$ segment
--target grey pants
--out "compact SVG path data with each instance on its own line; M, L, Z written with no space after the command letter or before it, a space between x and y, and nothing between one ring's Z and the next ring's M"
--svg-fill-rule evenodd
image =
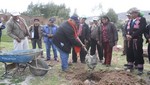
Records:
M31 39L32 44L32 48L35 49L36 49L36 44L37 44L39 49L42 49L42 40L40 39ZM43 52L40 54L43 55Z

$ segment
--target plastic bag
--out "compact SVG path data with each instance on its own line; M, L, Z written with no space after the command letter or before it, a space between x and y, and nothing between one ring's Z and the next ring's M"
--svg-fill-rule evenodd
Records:
M95 66L96 67L98 60L98 59L96 55L97 54L93 55L88 54L87 53L86 58L85 60L88 67L90 69L94 70Z

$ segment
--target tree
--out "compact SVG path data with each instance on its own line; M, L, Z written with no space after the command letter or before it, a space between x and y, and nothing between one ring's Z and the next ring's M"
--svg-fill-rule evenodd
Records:
M66 8L65 4L57 5L51 2L46 4L38 3L39 4L34 4L31 2L28 6L27 11L22 13L25 15L34 16L42 16L46 18L57 16L61 18L67 19L68 18L70 13L70 9L68 8Z
M96 7L93 7L91 11L93 12L91 13L99 13L100 17L101 16L105 14L103 10L103 7L101 3L98 4L94 6Z
M5 11L3 8L2 10L1 8L0 13L4 14L8 13L6 8Z
M110 19L112 22L117 23L118 19L118 16L113 9L110 8L108 12L106 14Z

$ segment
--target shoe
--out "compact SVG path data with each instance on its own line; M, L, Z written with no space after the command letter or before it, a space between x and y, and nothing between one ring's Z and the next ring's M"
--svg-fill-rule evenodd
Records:
M102 65L106 65L106 63L102 63Z
M77 63L77 61L73 61L72 63Z
M73 64L72 63L68 63L68 66L72 66Z
M41 54L41 58L44 58L43 54L42 56Z
M111 65L110 64L106 64L106 67L110 67Z
M59 60L57 59L55 59L53 60L59 62Z
M141 76L143 73L143 71L138 71L137 75Z
M126 71L133 72L134 70L133 65L128 65L124 68L125 70Z
M124 64L124 66L130 66L128 64Z
M52 59L47 59L44 61L50 61Z
M121 56L124 56L126 54L121 54Z
M150 71L149 72L148 70L147 75L150 75Z
M103 60L98 61L101 63L103 63Z
M82 64L86 64L86 62L85 61L81 61Z
M134 69L138 69L138 66L134 66Z
M68 73L72 73L74 72L68 69L64 69L66 70L62 70L63 72Z

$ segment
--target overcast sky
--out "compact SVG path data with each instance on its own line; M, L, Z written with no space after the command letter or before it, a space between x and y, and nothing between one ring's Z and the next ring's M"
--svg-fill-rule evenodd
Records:
M36 3L42 3L55 2L53 3L60 5L58 4L63 4L63 3L68 7L71 9L71 14L73 13L74 9L77 9L77 14L78 12L79 16L96 16L100 14L100 12L95 10L96 11L92 11L92 9L93 9L99 5L100 2L102 5L103 11L106 12L107 12L109 8L113 8L114 9L116 13L125 12L132 7L136 7L141 10L150 10L149 3L150 5L150 0L1 0L0 3L1 3L0 5L0 9L6 9L10 12L15 11L22 12L26 10L28 5L32 2L35 4Z

